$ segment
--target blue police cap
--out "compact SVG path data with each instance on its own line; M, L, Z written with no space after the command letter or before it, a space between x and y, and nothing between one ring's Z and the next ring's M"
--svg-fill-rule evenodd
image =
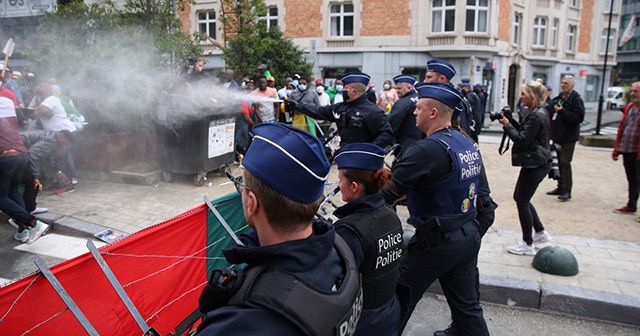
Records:
M402 75L395 76L393 79L394 83L398 84L399 83L408 83L412 85L416 84L416 80L413 76L405 74L400 74Z
M335 160L339 169L348 168L376 171L383 167L385 154L384 149L377 145L370 143L352 143L341 147L335 154Z
M431 83L420 83L417 85L415 87L418 92L419 98L430 98L435 99L443 103L451 108L455 110L456 106L462 101L462 97L461 93L450 85L443 83L438 83L435 82Z
M451 64L435 59L434 59L427 62L427 71L437 72L442 74L446 76L449 80L455 76L456 72L456 71Z
M323 195L324 187L330 168L330 163L326 157L323 145L318 138L303 130L281 123L264 123L254 127L254 136L253 141L247 152L243 161L243 166L253 175L287 198L298 203L308 204L316 201Z
M480 87L480 89L483 85L484 84L478 83L477 83L473 86L476 87Z
M469 87L470 89L470 84L469 82L465 82L463 81L462 83L458 84L458 87Z
M345 74L341 79L344 85L355 83L360 83L364 85L368 85L370 80L370 76L368 74L360 72L352 72Z

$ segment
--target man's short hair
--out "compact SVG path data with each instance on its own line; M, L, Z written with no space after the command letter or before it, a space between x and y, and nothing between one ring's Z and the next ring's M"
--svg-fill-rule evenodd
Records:
M265 212L269 224L276 228L286 231L290 231L309 224L317 212L322 201L323 197L311 203L307 204L296 202L284 196L253 175L246 169L244 171L245 183L256 195Z

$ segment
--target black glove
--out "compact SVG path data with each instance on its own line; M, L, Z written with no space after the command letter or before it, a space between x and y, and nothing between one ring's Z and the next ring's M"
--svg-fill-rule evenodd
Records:
M294 100L290 99L285 99L284 102L286 111L293 111L297 109L298 104L299 103Z
M241 270L236 271L230 268L223 268L212 271L211 276L208 283L201 294L199 300L199 309L201 313L205 314L208 312L227 305L230 299L241 286L243 279L243 271Z

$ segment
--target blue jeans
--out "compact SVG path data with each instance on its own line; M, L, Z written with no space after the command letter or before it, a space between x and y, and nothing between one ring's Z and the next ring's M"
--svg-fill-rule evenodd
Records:
M73 157L70 148L62 148L57 150L57 165L60 170L70 179L77 178L77 173Z
M17 221L18 224L30 225L34 217L25 210L23 199L19 191L19 186L21 182L23 172L27 168L28 158L28 153L23 153L16 155L6 156L0 157L0 210Z
M536 210L531 201L540 183L549 172L551 164L547 164L533 168L521 168L514 192L513 197L517 205L518 213L523 235L523 240L529 245L533 244L532 235L532 227L537 232L543 231L544 227L540 220Z

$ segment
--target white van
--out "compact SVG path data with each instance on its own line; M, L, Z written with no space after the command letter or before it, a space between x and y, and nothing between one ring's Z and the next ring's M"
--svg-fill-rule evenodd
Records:
M620 108L626 104L625 96L628 88L618 86L608 87L607 105L608 109L616 109Z

